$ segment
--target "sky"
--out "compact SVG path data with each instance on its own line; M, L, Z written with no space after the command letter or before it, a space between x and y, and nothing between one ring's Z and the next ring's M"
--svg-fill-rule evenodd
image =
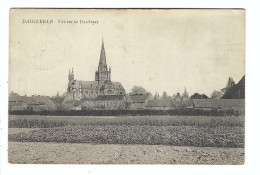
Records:
M111 80L121 82L128 93L133 86L141 86L153 94L157 93L162 94L165 90L170 97L178 92L183 93L185 87L190 95L196 92L209 95L215 90L219 90L225 87L229 76L237 83L245 73L245 12L241 10L167 10L106 10L102 9L96 10L76 9L78 10L44 9L12 9L10 13L10 41L9 74L9 92L13 91L23 95L56 95L57 91L61 94L67 91L69 69L74 68L75 79L80 80L93 81L98 65L103 37L108 65L112 70ZM27 23L28 20L52 20L52 23Z

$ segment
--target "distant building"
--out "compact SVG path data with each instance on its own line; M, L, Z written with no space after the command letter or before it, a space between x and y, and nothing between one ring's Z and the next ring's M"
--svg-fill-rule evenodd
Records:
M78 100L74 100L64 101L63 104L63 108L67 110L94 110L98 109L109 110L120 109L124 108L124 104L123 99L124 101L124 95L101 95L94 98L90 98Z
M90 99L85 101L81 104L81 109L84 110L91 110L99 108L98 107L95 102L94 99Z
M74 75L73 68L71 73L69 70L68 81L68 86L65 101L72 100L77 100L91 98L95 98L99 96L106 95L125 95L125 90L121 83L119 82L115 82L111 81L111 68L108 69L106 61L106 57L105 53L104 42L102 41L101 51L99 63L97 71L95 73L95 81L90 81L76 80L74 79Z
M176 108L183 108L190 107L191 103L190 105L190 98L188 93L186 89L185 87L183 94L181 96L179 92L178 91L176 95L174 94L173 96L174 104Z
M234 85L228 90L227 91L222 97L222 99L245 99L245 74L240 81L236 84Z
M52 97L50 98L53 102L55 105L57 110L61 110L62 109L62 105L65 98L64 97L56 96L57 97Z
M133 94L129 96L130 99L132 103L131 108L132 109L145 109L146 105L148 101L149 100L151 99L151 95L147 93L148 94Z
M174 109L175 107L175 105L173 99L151 99L153 100L149 100L146 105L146 109L155 110L167 110Z
M182 99L182 98L179 92L177 92L177 93L174 97L175 104L176 103L181 103Z
M103 96L99 96L92 102L94 102L96 107L99 109L122 109L124 105L123 103L124 95L101 95Z
M64 101L62 105L62 109L69 110L80 110L82 109L82 105L84 102L83 98L82 100L76 100Z
M231 110L244 111L245 109L245 100L243 99L193 99L193 107L196 109L200 109L208 111L213 110Z
M55 104L51 101L49 97L45 96L38 96L40 95L35 96L35 95L30 97L28 96L20 96L19 94L15 93L11 93L9 96L9 110L13 111L22 110L31 110L35 111L44 110L51 110L56 109L56 108Z
M189 100L189 95L185 87L184 92L182 95L182 100L185 101Z

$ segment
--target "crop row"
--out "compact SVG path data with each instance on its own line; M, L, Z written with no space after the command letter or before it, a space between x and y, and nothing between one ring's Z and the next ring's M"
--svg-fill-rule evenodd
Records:
M233 127L221 126L212 128L208 127L177 126L156 126L138 125L134 126L130 125L102 125L104 126L96 125L87 125L85 126L70 126L55 128L50 128L31 131L28 133L21 133L9 135L9 141L28 142L58 142L81 143L110 144L133 144L164 145L186 146L209 147L244 147L244 127Z
M93 125L138 125L161 126L186 126L207 127L230 126L244 127L244 117L217 117L195 116L123 116L109 117L105 116L101 117L95 116L92 117L88 116L9 116L9 128L49 128L65 126L72 125L70 126L82 125L80 126Z
M228 110L206 110L190 108L176 108L178 109L164 110L151 110L147 109L139 110L90 110L47 110L33 111L29 110L17 111L9 111L9 114L16 115L35 115L56 116L76 116L74 115L81 116L133 116L154 116L159 115L164 116L162 115L179 116L188 116L192 115L197 116L229 116L233 115L238 116L244 115L244 111Z

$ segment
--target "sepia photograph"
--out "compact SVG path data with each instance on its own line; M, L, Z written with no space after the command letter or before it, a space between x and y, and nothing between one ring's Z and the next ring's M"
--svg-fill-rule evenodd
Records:
M8 161L12 164L161 164L244 165L245 159L245 9L30 9L12 8L9 15L9 64L8 97Z

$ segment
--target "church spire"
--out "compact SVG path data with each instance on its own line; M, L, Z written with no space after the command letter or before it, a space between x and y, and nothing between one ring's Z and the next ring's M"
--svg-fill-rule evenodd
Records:
M102 48L104 48L104 44L103 37L102 35Z
M104 45L103 36L102 39L102 43L100 56L99 65L99 69L104 70L106 71L107 69L106 58Z
M98 68L98 69L95 74L95 80L98 81L107 81L105 80L111 81L111 69L110 67L108 71L108 69L106 61L106 58L104 45L103 36L102 39L102 43L100 57Z
M189 97L189 95L186 89L186 87L184 87L184 90L183 97Z

